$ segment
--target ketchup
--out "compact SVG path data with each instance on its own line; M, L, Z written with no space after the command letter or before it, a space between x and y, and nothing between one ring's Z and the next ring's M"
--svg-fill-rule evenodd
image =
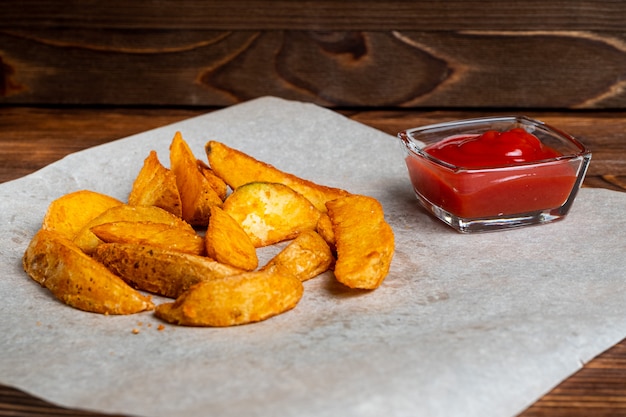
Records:
M424 152L455 167L451 168L424 158L408 157L406 162L415 191L432 204L460 218L473 219L525 213L559 207L567 200L576 181L576 167L567 159L556 159L561 153L545 145L536 137L519 127L503 132L489 131L481 135L464 135L454 136L424 148Z
M481 135L454 137L426 147L424 151L438 159L459 167L473 168L498 166L537 161L562 156L559 152L545 145L535 136L520 128L515 128L504 132L492 130L486 132Z

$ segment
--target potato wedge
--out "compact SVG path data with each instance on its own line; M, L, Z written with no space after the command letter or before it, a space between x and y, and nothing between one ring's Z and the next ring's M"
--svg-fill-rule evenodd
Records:
M334 253L335 249L335 240L334 233L332 227L332 223L327 213L323 213L320 217L316 226L316 230L319 235L324 239Z
M141 169L133 184L133 186L128 198L128 205L157 206L179 217L182 217L182 206L180 194L177 187L176 178L173 172L162 165L158 158L156 151L153 150L145 160Z
M90 221L111 207L122 205L122 202L112 197L103 194L88 190L82 190L66 194L55 200L50 204L44 216L42 228L46 230L58 232L66 238L71 239Z
M206 280L220 279L227 276L241 274L243 270L224 264L202 256L191 255L178 252L145 245L114 243L109 244L105 243L98 246L92 256L133 287L171 298L176 298L193 285Z
M211 209L210 221L205 234L205 245L207 255L219 262L227 264L249 271L256 269L258 265L258 260L256 249L247 233L243 229L230 215L217 206L213 206Z
M291 275L283 275L270 271L253 271L216 280L205 281L195 285L179 297L175 302L162 304L157 307L155 311L156 316L170 323L191 326L214 326L218 327L239 325L264 320L294 308L302 297L303 287L299 279Z
M337 188L327 187L282 171L268 164L258 160L242 152L229 147L221 142L210 141L205 145L205 149L211 169L233 189L252 182L265 182L280 183L288 186L299 193L312 202L315 207L322 212L326 211L325 202L343 196L350 195L347 191Z
M143 295L131 287L101 264L84 253L68 239L55 232L41 229L34 237L27 248L23 257L23 267L32 279L49 290L60 300L68 305L81 310L105 314L131 314L147 310L152 310L154 306L150 298Z
M181 197L182 205L182 218L189 223L195 226L207 226L210 214L210 207L214 205L221 206L222 200L212 187L210 183L200 171L197 165L196 159L188 145L184 140L180 132L176 132L174 137L170 146L170 166L175 175L178 189Z
M88 255L102 242L91 230L93 227L101 224L122 221L145 221L168 224L190 232L195 231L190 225L174 215L160 208L153 206L132 206L124 204L110 208L89 222L79 231L74 239L75 244Z
M193 229L183 228L172 224L138 221L118 221L93 226L91 230L100 240L106 243L131 243L141 245L148 245L195 255L205 255L205 246L203 237L197 234Z
M337 255L337 259L334 270L335 275L338 281L351 288L374 289L380 285L388 274L395 247L393 230L385 220L382 206L377 200L371 197L359 195L354 195L327 202L328 213L333 226Z
M222 200L226 198L228 190L228 186L221 178L217 176L209 166L203 161L198 159L196 162L198 167L200 171L207 180L209 184Z
M295 238L300 233L306 230L314 230L321 213L313 205L310 201L286 185L276 183L254 182L238 187L225 201L223 207L224 211L237 221L248 235L256 248Z
M313 278L326 271L330 268L334 260L329 246L319 234L314 231L305 231L292 241L266 264L260 270L267 270L276 272L287 275L293 275L302 281Z

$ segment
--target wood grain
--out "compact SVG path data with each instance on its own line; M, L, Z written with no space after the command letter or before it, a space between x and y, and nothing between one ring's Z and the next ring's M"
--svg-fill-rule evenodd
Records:
M68 154L117 139L209 112L215 108L186 109L114 108L69 108L63 109L32 107L0 107L0 182L16 179L58 160ZM626 130L626 114L619 112L576 111L569 112L527 111L525 115L539 119L558 127L575 136L591 149L593 156L585 185L620 190L626 189L626 142L623 137ZM422 111L400 110L362 110L338 109L347 117L395 136L402 129L462 118L512 114L504 111Z
M607 30L624 30L624 19L626 15L626 4L618 0L607 1L577 0L526 0L522 2L506 2L493 0L473 1L453 0L449 1L361 0L319 0L315 1L257 0L202 1L198 0L137 0L130 2L122 0L90 1L88 5L79 0L10 0L4 2L5 7L0 15L0 26L45 27L124 28L199 29L239 30L243 29L264 30L284 29L299 30L403 30L452 31L483 28L499 30L551 30L558 29Z
M626 108L626 2L617 1L529 1L522 3L495 1L390 1L242 1L217 2L185 1L90 2L87 8L79 1L27 0L7 0L0 15L0 104L13 105L224 106L267 95L312 102L329 107L478 108L550 108L615 109Z

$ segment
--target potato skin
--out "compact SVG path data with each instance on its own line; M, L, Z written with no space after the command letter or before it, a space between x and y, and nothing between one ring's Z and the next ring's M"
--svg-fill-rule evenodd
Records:
M159 305L155 311L156 316L170 323L189 326L203 326L220 327L240 325L264 320L287 311L295 307L303 295L303 286L301 281L294 276L275 273L271 271L253 271L216 280L205 281L195 285L182 295L174 302Z
M243 270L223 264L202 256L192 255L151 246L119 243L106 243L98 246L93 254L93 257L134 287L170 298L176 298L192 286L202 281L222 278L226 276L240 274Z
M351 288L368 289L375 289L382 283L388 273L395 249L394 236L393 230L385 220L382 206L377 200L371 197L360 195L353 195L331 201L326 204L333 229L337 254L337 259L334 269L335 276L338 281Z
M73 242L54 232L41 229L32 239L23 257L23 268L31 278L49 290L60 300L66 304L81 310L105 314L131 314L153 309L154 305L149 297L143 295L131 287L101 264L82 252Z
M266 264L261 270L268 270L281 273L294 275L302 281L305 281L315 277L328 270L334 262L334 259L330 247L320 235L314 231L305 231L292 241Z
M176 178L173 172L162 165L158 158L156 151L152 150L146 159L133 184L133 186L128 198L128 205L157 206L173 214L178 217L182 217L182 206L180 194L177 187Z
M216 175L210 167L202 160L198 159L196 162L199 170L203 175L206 179L211 188L215 191L222 201L226 198L228 191L228 186L220 177Z
M205 255L205 245L203 237L199 235L192 229L185 227L182 228L176 225L146 221L116 221L118 222L105 223L93 226L90 230L97 238L106 243L131 243L139 245L149 245L159 247L165 249L196 255Z
M87 254L91 254L102 241L90 230L95 226L107 223L123 221L139 221L168 224L177 227L190 233L194 233L193 227L180 218L165 210L155 206L134 206L123 204L111 208L105 211L90 221L78 232L73 240L76 245Z
M286 185L304 196L320 211L326 212L325 203L330 200L351 194L345 190L317 184L313 182L282 171L269 164L258 160L253 157L217 141L210 141L204 146L211 169L233 189L252 182L271 182Z
M209 181L200 170L197 164L197 160L193 154L187 143L183 138L180 132L176 132L170 146L170 168L175 175L177 187L180 194L182 206L182 218L189 223L195 226L207 226L210 215L210 207L214 205L221 206L222 200Z
M211 208L211 214L209 224L206 231L204 243L207 255L216 261L249 271L256 269L258 265L258 259L255 247L250 238L240 225L232 217L216 205Z
M316 231L326 242L330 246L331 251L335 252L335 240L334 233L332 227L332 223L329 216L327 212L321 215L316 226Z

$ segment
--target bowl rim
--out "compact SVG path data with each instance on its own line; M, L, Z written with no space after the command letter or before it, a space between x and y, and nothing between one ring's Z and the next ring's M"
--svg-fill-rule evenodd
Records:
M457 172L479 172L521 167L546 165L563 161L567 161L577 159L587 159L591 157L591 150L577 139L571 135L542 121L521 115L506 115L504 116L490 116L455 120L444 122L431 124L403 130L396 135L403 143L410 156L426 159L436 164ZM470 167L460 166L444 161L429 154L423 150L428 144L417 144L418 140L412 136L417 132L424 132L430 130L446 128L451 128L483 124L490 122L504 122L517 123L523 126L531 125L540 128L558 136L562 139L569 142L579 149L579 152L564 154L553 158L531 161L502 164L480 167Z

